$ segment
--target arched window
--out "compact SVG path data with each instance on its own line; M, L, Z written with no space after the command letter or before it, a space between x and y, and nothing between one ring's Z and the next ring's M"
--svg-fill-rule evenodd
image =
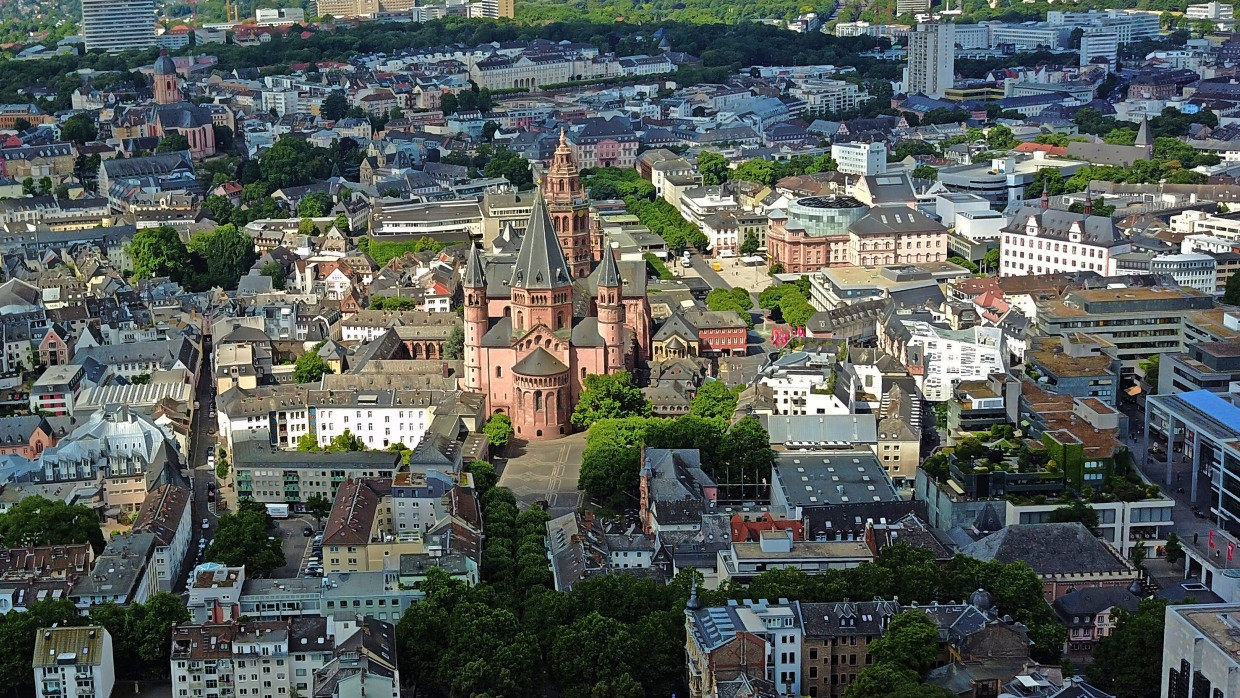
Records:
M495 370L495 374L497 378L502 376L502 367L498 366L497 366Z
M543 396L541 391L534 391L534 407L535 411L541 411L543 408Z

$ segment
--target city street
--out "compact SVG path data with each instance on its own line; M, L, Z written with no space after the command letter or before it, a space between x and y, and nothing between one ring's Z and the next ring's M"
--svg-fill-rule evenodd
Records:
M209 416L214 402L214 388L210 369L212 345L208 336L203 340L201 367L195 392L195 399L199 404L191 419L190 450L186 466L192 489L192 508L191 521L194 527L194 534L188 556L197 556L199 539L205 536L209 540L213 535L217 516L207 500L208 484L216 479L214 473L207 465L207 453L216 447L215 420ZM185 564L179 582L173 588L183 588L195 563ZM204 518L210 522L212 528L203 530L200 524Z

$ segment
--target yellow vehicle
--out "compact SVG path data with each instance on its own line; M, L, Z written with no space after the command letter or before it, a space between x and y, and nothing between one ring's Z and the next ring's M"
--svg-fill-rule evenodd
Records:
M711 264L713 270L717 272L722 270L721 264L717 261L713 261Z

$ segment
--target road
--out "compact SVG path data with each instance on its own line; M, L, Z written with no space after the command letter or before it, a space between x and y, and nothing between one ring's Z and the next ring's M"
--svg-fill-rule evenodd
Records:
M216 446L216 437L211 432L215 431L215 421L210 415L211 407L214 403L214 389L211 372L212 360L212 348L210 337L205 337L203 343L202 360L195 392L195 399L201 407L193 413L190 434L190 451L187 466L192 488L192 523L194 527L194 537L187 555L187 559L194 558L193 562L186 563L175 588L183 588L194 565L201 561L197 556L199 539L205 536L208 540L212 537L216 522L216 515L207 502L208 483L215 482L215 474L207 465L207 453ZM204 518L210 522L210 529L202 530L201 523Z

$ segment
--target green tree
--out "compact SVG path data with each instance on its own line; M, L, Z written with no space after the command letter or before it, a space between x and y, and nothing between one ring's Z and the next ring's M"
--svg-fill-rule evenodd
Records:
M987 251L983 259L981 267L981 271L996 272L1000 262L1001 252L999 248L994 248Z
M1222 298L1222 303L1229 305L1240 305L1240 274L1233 272L1226 282L1224 294Z
M1135 614L1114 608L1116 625L1110 634L1099 641L1094 650L1094 660L1089 669L1089 676L1094 685L1107 692L1127 698L1155 698L1159 696L1163 679L1161 663L1150 658L1162 657L1166 606L1168 601L1161 599L1147 599L1140 602Z
M302 217L299 223L298 230L298 234L313 237L318 236L320 232L313 220L307 217Z
M760 246L758 236L754 231L751 230L746 232L745 238L740 247L740 254L744 256L750 256L757 253Z
M463 324L458 323L453 325L449 335L444 345L444 358L450 360L459 360L463 358L464 340Z
M15 119L13 125L13 130L19 133L24 133L33 127L30 121L20 116L19 118Z
M633 385L631 375L627 370L608 375L590 374L585 377L583 389L571 416L571 423L578 428L587 428L600 419L636 416L649 416L651 407L640 389Z
M0 516L0 542L6 548L48 545L60 545L89 543L97 556L104 549L105 543L98 516L94 510L84 505L70 505L61 500L51 500L38 495L21 499Z
M211 220L221 224L230 220L233 214L235 208L228 198L220 195L211 195L206 198L204 202L204 206L210 213Z
M450 92L442 95L440 99L440 109L444 116L450 115L456 112L458 99L455 94Z
M261 275L270 277L274 288L279 289L283 289L286 281L286 273L283 267L279 262L272 260L263 265L259 272Z
M84 625L89 620L80 614L72 601L65 599L54 600L48 599L30 604L24 612L9 612L0 617L0 678L10 689L31 688L33 676L31 662L39 629L58 625L62 627Z
M475 460L468 463L468 468L475 491L476 495L481 498L497 484L498 478L494 465L486 461Z
M227 126L218 124L213 124L212 128L215 144L215 151L218 153L227 153L233 150L235 143L235 138L233 130Z
M1164 550L1165 557L1168 563L1176 564L1182 560L1185 556L1182 544L1177 534L1173 531L1167 534Z
M215 470L216 477L221 481L226 481L228 477L230 469L229 463L226 458L221 457L217 460L217 464Z
M600 682L605 683L622 676L631 676L642 660L640 649L633 640L626 624L614 618L606 617L594 611L564 628L553 644L549 665L550 672L560 687L572 690L590 690Z
M312 350L303 354L295 361L294 376L295 384L318 382L324 374L333 373L322 357L318 356L318 347Z
M27 176L22 181L22 191L24 196L33 196L36 192L36 184L34 178Z
M349 108L349 104L347 98L339 92L332 92L329 96L324 99L319 112L320 116L324 119L332 121L337 121L344 118L346 112Z
M50 176L43 176L38 181L38 194L42 196L50 195L53 192L54 186L53 182Z
M299 216L314 218L327 216L331 211L334 205L332 198L329 194L322 192L313 192L305 196L298 204L297 209Z
M495 133L500 129L499 123L489 120L483 124L482 133L482 138L484 142L489 143L493 141Z
M1058 523L1079 522L1091 531L1097 531L1099 520L1098 512L1089 504L1080 498L1066 505L1061 506L1051 511L1047 520L1052 523Z
M737 404L737 395L721 381L710 381L702 385L698 390L691 403L690 414L700 417L726 420L730 420Z
M987 145L994 150L1007 150L1015 147L1018 143L1009 127L1001 125L997 125L990 128L986 135Z
M927 165L919 165L912 170L911 176L914 178L935 181L937 180L937 169Z
M165 153L186 151L190 149L190 145L188 139L179 132L173 131L164 134L156 148L156 153Z
M771 482L771 469L774 463L774 453L770 447L769 432L755 416L746 416L731 426L724 436L719 447L719 456L722 462L713 475L717 481L727 482L729 486L740 489L742 495L746 486L759 486L762 481Z
M1133 145L1137 136L1137 132L1130 128L1118 128L1107 132L1103 137L1104 143L1115 145Z
M302 434L298 439L297 444L297 450L303 452L313 452L322 450L318 443L316 435L312 433Z
M484 174L488 177L504 177L515 187L519 189L529 187L533 181L529 163L523 156L506 148L499 148L493 157L483 168Z
M128 608L127 639L123 647L135 649L144 669L145 678L167 677L171 646L169 639L173 625L190 622L191 616L183 598L166 592L157 592L141 604L134 604Z
M269 536L268 531L272 523L264 505L248 500L241 500L236 511L219 516L214 538L204 553L204 560L230 566L246 566L247 576L264 577L287 563L279 537Z
M94 118L84 112L69 117L61 127L61 137L78 145L82 145L95 140L99 134Z
M497 412L490 417L484 426L483 432L488 438L490 445L498 449L503 449L509 442L514 435L514 431L510 417L506 414Z
M939 628L937 622L925 613L920 611L908 611L897 615L892 618L883 636L871 644L870 651L877 663L885 663L911 670L919 674L933 665L936 660L938 649Z
M727 289L723 288L717 288L710 291L705 300L706 304L711 310L722 311L735 311L747 327L753 328L754 322L751 312L753 301L746 289L742 288Z
M316 493L309 496L306 500L304 506L306 512L315 518L316 524L316 528L320 527L322 520L328 517L332 509L333 504L331 500L322 494Z
M773 162L760 159L752 159L743 163L730 173L727 179L739 181L747 181L766 186L772 185L776 180L776 168Z
M703 184L710 186L722 184L728 180L729 170L728 160L722 155L716 152L703 150L698 156L697 161L698 169L703 178Z
M218 287L228 290L235 289L241 276L245 275L253 265L257 257L252 238L232 224L226 224L208 232L198 233L191 238L189 248L195 255L203 260L206 268L205 274L195 274L193 286L202 290Z
M354 452L366 450L365 446L359 437L354 436L350 429L345 429L342 433L332 438L325 450L328 452Z
M1159 382L1160 370L1160 354L1155 353L1150 355L1147 359L1138 362L1138 366L1142 371L1144 375L1144 381L1150 385L1157 388Z
M133 268L135 276L140 279L168 276L177 281L182 279L188 269L189 252L176 229L169 226L161 226L154 228L145 228L135 233L128 247L129 256L133 261Z

